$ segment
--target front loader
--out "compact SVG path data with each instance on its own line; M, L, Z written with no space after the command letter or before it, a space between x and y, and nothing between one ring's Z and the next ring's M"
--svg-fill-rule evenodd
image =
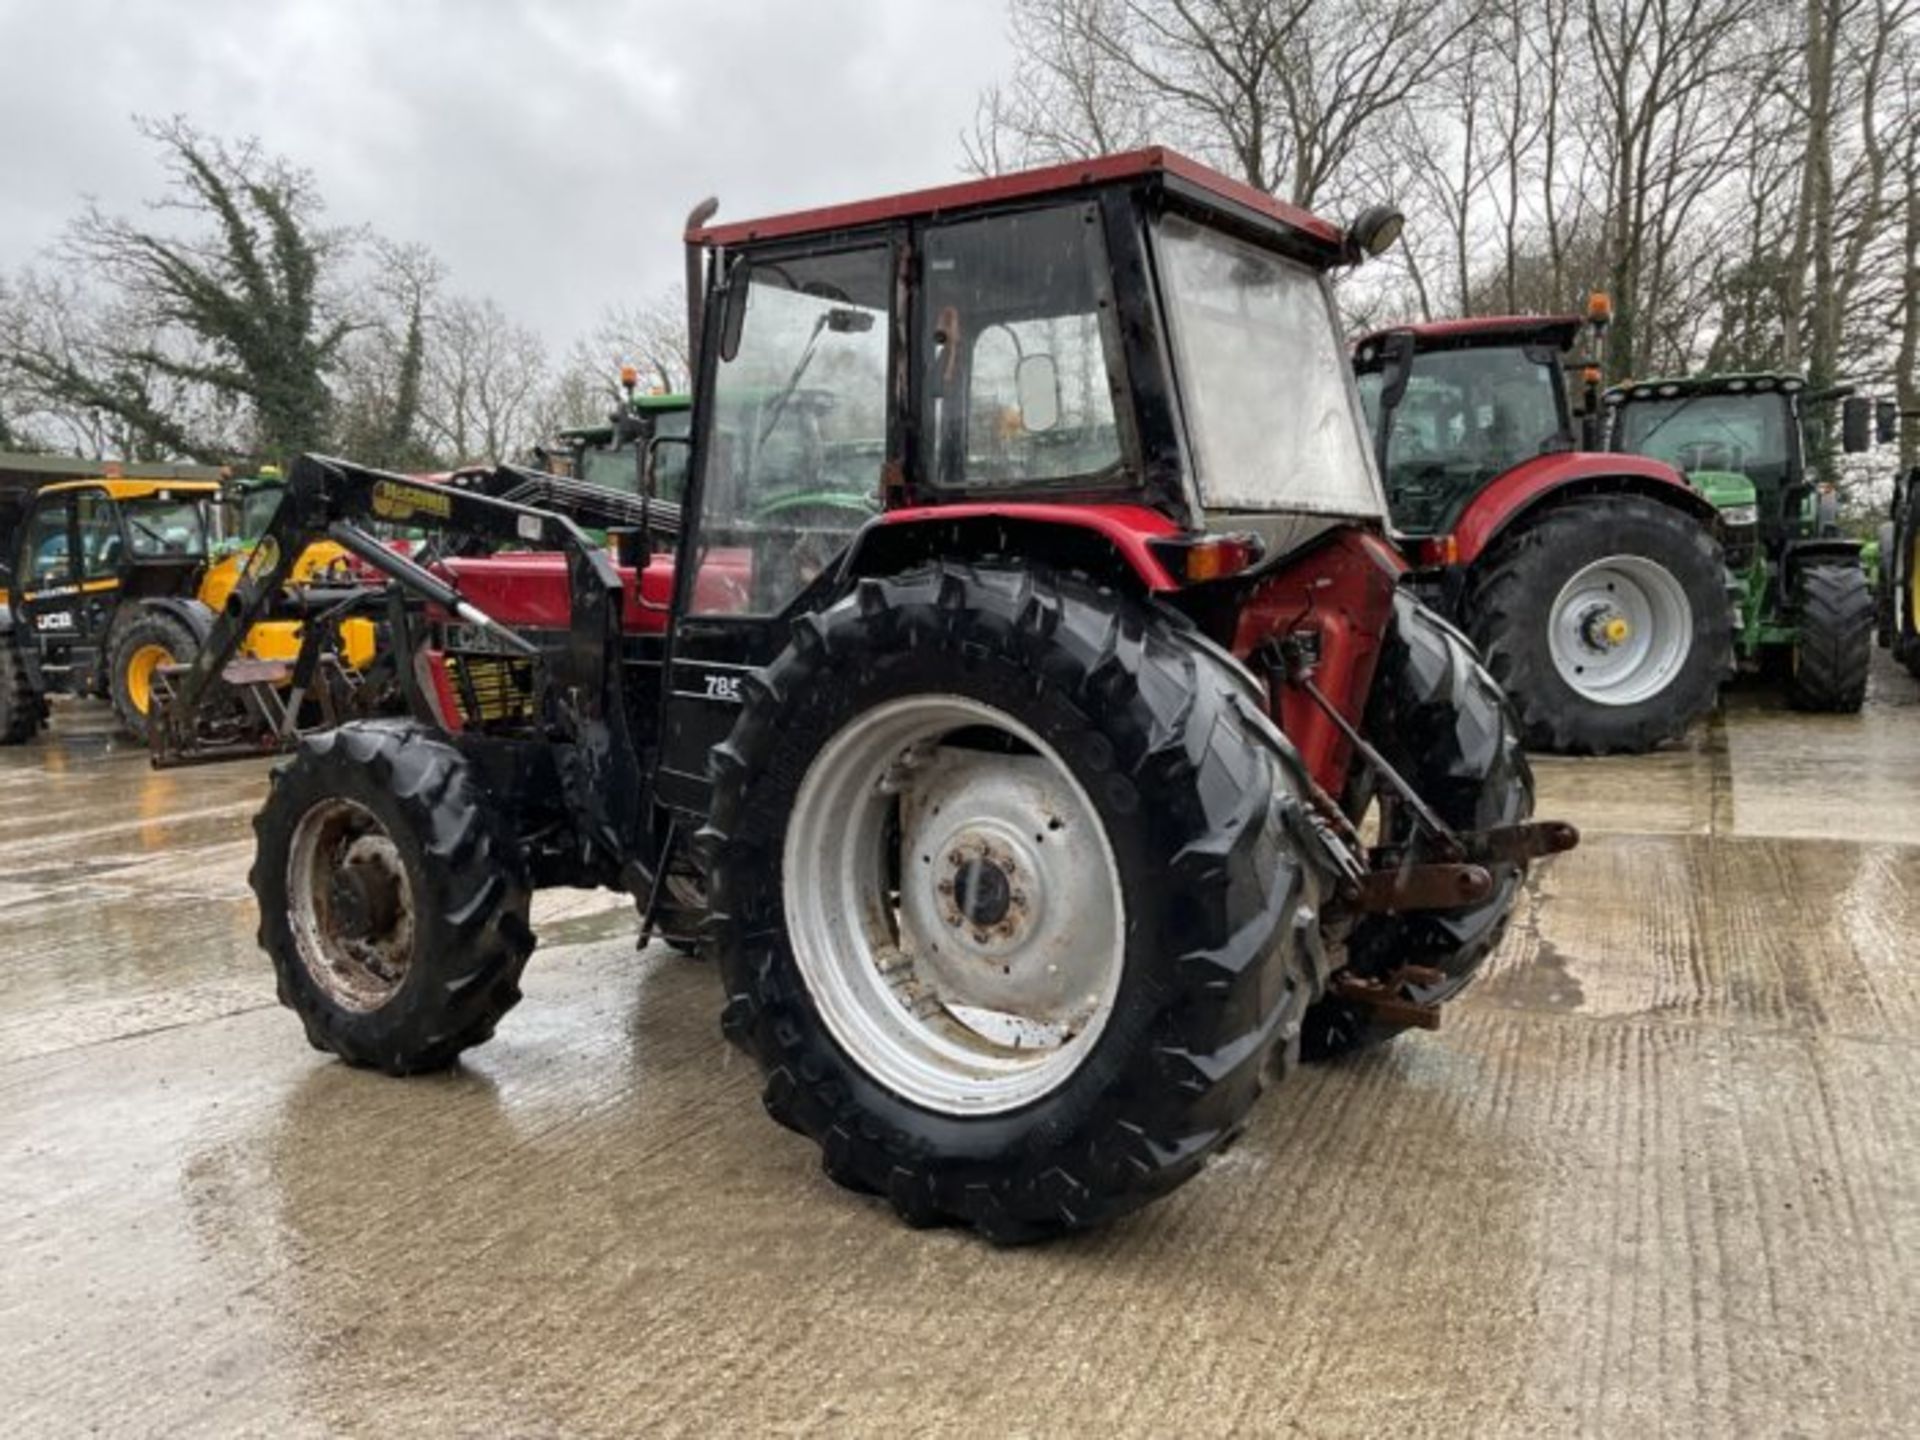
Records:
M295 466L277 527L282 551L323 534L391 577L387 607L410 714L309 735L280 770L256 825L261 941L311 1042L352 1063L401 1074L443 1066L486 1038L519 998L534 888L605 883L632 893L647 929L692 918L723 989L722 1030L762 1067L767 1111L818 1146L828 1175L919 1224L957 1223L1009 1242L1100 1223L1174 1189L1233 1136L1268 1080L1300 1055L1338 1055L1437 1020L1498 944L1531 860L1574 844L1572 827L1532 820L1532 779L1500 693L1463 638L1405 590L1327 282L1394 228L1376 213L1345 231L1168 152L1151 150L747 224L691 224L697 374L684 506L675 527L616 527L611 551L551 510L310 457ZM374 518L460 534L476 544L422 565L377 545ZM260 590L243 589L226 622L237 631Z

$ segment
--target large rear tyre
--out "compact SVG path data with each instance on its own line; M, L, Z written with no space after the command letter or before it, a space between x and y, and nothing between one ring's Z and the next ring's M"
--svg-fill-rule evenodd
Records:
M19 653L10 633L0 632L0 745L17 745L31 740L46 720L46 700L31 684L23 657Z
M274 771L268 801L256 818L256 858L249 880L261 908L259 941L277 972L279 1000L300 1015L312 1044L350 1063L400 1075L446 1068L465 1050L483 1042L520 998L518 980L535 943L528 922L530 888L518 848L461 752L410 722L358 722L307 737L293 756Z
M1871 662L1874 601L1863 566L1857 563L1810 564L1801 569L1794 584L1798 637L1792 652L1788 702L1800 710L1846 713L1857 712L1863 706Z
M1384 648L1365 716L1365 734L1448 826L1460 830L1515 824L1532 817L1534 803L1533 778L1504 698L1461 634L1408 594L1396 596L1395 624ZM1357 977L1387 983L1403 965L1439 972L1438 982L1395 985L1398 998L1421 1004L1444 1004L1466 987L1504 936L1526 867L1511 862L1494 868L1495 888L1488 900L1464 909L1367 915L1348 936L1346 968ZM1370 1019L1366 1010L1331 996L1309 1011L1301 1049L1308 1060L1329 1058L1377 1044L1399 1032ZM1380 804L1381 844L1404 845L1413 834L1412 814L1390 794L1368 791L1355 798Z
M714 751L715 802L704 844L714 907L707 944L727 987L724 1032L763 1065L768 1112L821 1147L826 1173L846 1187L884 1195L908 1223L969 1225L997 1242L1021 1242L1115 1218L1182 1184L1238 1130L1276 1054L1291 1060L1302 1016L1326 978L1317 917L1324 854L1299 800L1291 748L1265 720L1244 678L1174 618L1125 596L1016 569L940 565L860 585L826 610L796 621L792 643L769 669L744 684L745 709L729 740Z
M163 667L191 664L199 652L200 639L184 621L163 611L149 610L122 626L115 635L109 661L109 691L114 709L124 729L143 744L149 740L151 714L168 689Z
M1481 562L1472 579L1464 618L1468 631L1516 712L1528 748L1572 754L1640 753L1685 734L1690 725L1713 708L1721 685L1733 672L1733 620L1720 548L1705 525L1673 507L1634 495L1610 495L1559 506L1508 536Z

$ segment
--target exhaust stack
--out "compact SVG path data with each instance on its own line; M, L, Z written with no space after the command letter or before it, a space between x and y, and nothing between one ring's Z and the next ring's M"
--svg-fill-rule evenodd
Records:
M690 384L697 384L700 364L699 352L703 317L703 279L701 271L701 246L692 238L718 210L718 198L710 196L702 200L689 212L685 228L685 278L688 320L688 351Z

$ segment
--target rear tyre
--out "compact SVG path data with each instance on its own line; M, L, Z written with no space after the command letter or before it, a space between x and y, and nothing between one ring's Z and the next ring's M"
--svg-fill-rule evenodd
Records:
M1110 591L1012 569L940 565L860 585L826 610L797 620L789 649L744 687L746 706L729 740L714 751L715 809L703 838L714 905L707 944L727 987L724 1032L763 1065L768 1112L821 1147L825 1171L842 1186L884 1195L907 1223L969 1225L997 1242L1025 1241L1110 1220L1180 1185L1238 1131L1276 1053L1291 1060L1303 1012L1325 983L1317 917L1323 855L1291 776L1298 762L1235 671L1168 615Z
M0 745L17 745L31 740L46 719L46 701L30 682L24 659L20 654L10 633L0 632Z
M1733 672L1733 622L1720 547L1702 523L1672 507L1634 495L1610 495L1556 507L1504 539L1476 570L1465 609L1466 624L1489 669L1515 707L1524 744L1533 749L1576 754L1640 753L1681 735L1716 703L1719 687Z
M1523 822L1534 813L1533 778L1503 696L1462 635L1404 592L1396 598L1395 624L1384 648L1365 717L1365 734L1451 829L1480 829ZM1355 924L1347 943L1347 969L1356 976L1384 982L1404 965L1439 971L1439 982L1395 986L1399 998L1422 1004L1444 1004L1467 986L1503 937L1526 869L1514 863L1494 867L1495 889L1486 901L1465 909L1368 915ZM1338 997L1328 997L1308 1012L1301 1053L1310 1061L1346 1054L1387 1040L1399 1031L1370 1020L1366 1011ZM1386 795L1374 794L1381 807L1381 844L1406 844L1413 831L1411 813Z
M1809 564L1799 571L1795 586L1798 638L1793 648L1788 700L1798 710L1855 713L1863 706L1871 660L1874 601L1863 567L1857 563Z
M124 729L142 744L149 739L151 712L167 692L167 683L161 673L162 666L191 664L199 652L200 639L184 621L163 611L148 610L120 628L114 638L109 661L109 690L114 709Z
M275 967L280 1001L299 1014L312 1044L353 1064L400 1075L445 1068L463 1051L490 1038L499 1019L520 1000L519 978L535 942L528 923L530 888L518 847L461 752L410 722L359 722L307 737L293 756L274 771L268 801L255 820L256 858L249 880L260 904L259 942Z

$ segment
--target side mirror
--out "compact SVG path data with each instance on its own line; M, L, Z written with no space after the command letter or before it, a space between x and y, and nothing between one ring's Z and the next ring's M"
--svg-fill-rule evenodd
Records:
M641 491L643 495L678 503L684 496L692 444L690 436L656 435L646 446L643 465Z
M1057 368L1050 354L1034 354L1022 358L1017 365L1015 375L1017 401L1020 407L1022 427L1029 433L1042 433L1052 430L1060 421L1060 395Z
M1876 436L1877 443L1884 445L1894 443L1897 437L1898 406L1896 401L1882 397L1875 406Z
M1844 452L1850 454L1864 453L1872 449L1872 402L1864 396L1850 396L1844 399L1842 406L1842 444Z
M1381 402L1383 410L1389 410L1398 405L1404 397L1410 379L1414 352L1413 336L1407 331L1397 331L1385 337L1381 347L1381 367L1382 381Z

